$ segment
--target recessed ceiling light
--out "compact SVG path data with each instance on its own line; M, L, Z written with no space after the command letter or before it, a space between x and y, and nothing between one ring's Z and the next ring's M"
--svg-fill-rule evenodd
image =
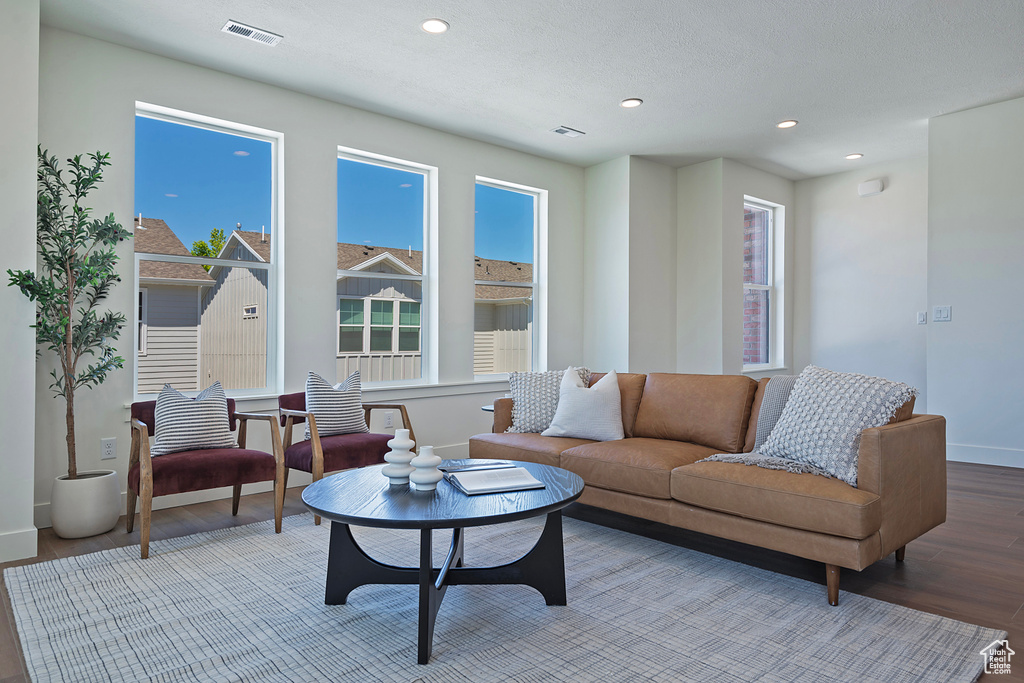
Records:
M845 159L850 160L855 160L859 159L863 157L863 154L859 153L853 153L845 156Z
M421 27L423 31L434 34L438 34L446 32L450 26L446 21L440 19L432 18L422 22Z
M624 108L634 108L638 107L643 104L643 100L639 98L628 98L620 101L620 106Z
M776 124L778 128L783 129L795 127L799 122L795 120L786 120L780 122Z

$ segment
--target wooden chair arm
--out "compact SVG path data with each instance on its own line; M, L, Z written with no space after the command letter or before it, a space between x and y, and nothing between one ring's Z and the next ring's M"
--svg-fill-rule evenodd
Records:
M278 422L278 416L272 414L256 413L236 412L235 417L240 421L238 443L240 448L245 448L246 442L246 428L248 420L262 420L268 422L270 426L272 446L272 453L278 466L283 466L284 458L283 453L284 449Z
M415 441L415 434L406 408L404 404L389 404L374 403L370 404L363 404L363 408L367 425L369 426L371 414L372 410L382 409L399 410L402 418L403 426L409 430L411 440Z
M131 421L132 439L128 472L137 461L140 466L139 495L145 492L152 496L153 480L152 460L150 451L149 434L147 425L134 417Z
M280 414L286 416L306 418L310 414L306 411L301 411L281 408L279 410ZM235 414L238 415L238 413Z

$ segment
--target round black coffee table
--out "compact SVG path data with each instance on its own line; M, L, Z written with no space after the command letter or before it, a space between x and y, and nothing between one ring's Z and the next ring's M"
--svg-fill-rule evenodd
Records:
M524 584L539 590L548 605L566 605L561 510L581 495L584 485L581 477L560 468L525 462L514 462L546 485L543 489L467 496L442 479L433 492L411 490L408 485L392 486L377 466L344 471L309 485L302 494L303 503L315 514L332 521L324 604L344 604L351 590L367 584L419 584L418 663L425 664L429 661L435 617L449 585ZM520 559L498 567L463 567L463 529L529 518L547 514L546 524L535 546ZM349 525L420 530L420 567L395 567L375 561L356 544ZM431 542L433 529L453 529L451 547L441 568L433 568ZM444 464L475 464L489 462L484 460L448 460Z

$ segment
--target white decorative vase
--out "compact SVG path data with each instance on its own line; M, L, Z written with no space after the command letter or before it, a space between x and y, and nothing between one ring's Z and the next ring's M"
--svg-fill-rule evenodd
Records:
M433 454L433 446L421 446L417 456L409 463L416 469L408 476L414 489L418 491L434 491L438 482L443 478L443 474L437 469L443 459Z
M72 480L65 475L56 478L51 491L51 522L55 533L62 538L80 538L102 534L114 528L120 516L121 498L116 472L112 471L78 472L77 478Z
M391 450L383 457L389 464L382 467L382 473L389 478L391 485L408 484L410 475L416 469L409 463L415 458L411 450L416 443L409 438L410 430L406 429L396 429L394 438L389 440L387 444Z

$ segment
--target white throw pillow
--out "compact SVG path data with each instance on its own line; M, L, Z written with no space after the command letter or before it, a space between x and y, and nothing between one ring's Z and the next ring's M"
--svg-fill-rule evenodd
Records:
M540 433L549 427L557 408L561 383L565 371L557 370L542 372L509 372L510 391L513 399L512 425L507 431L511 433ZM575 371L585 384L589 380L589 370L583 367L569 369Z
M154 443L150 450L151 456L159 456L181 451L236 447L235 437L230 430L226 395L219 381L199 393L194 399L183 395L168 384L163 387L156 400L154 421L155 425Z
M315 417L319 437L341 434L368 432L365 416L361 401L360 371L355 371L345 381L333 386L313 371L308 374L305 391L306 411L312 413ZM309 425L307 421L305 432L305 439L311 439Z
M621 440L624 436L621 413L620 391L615 370L608 373L592 387L586 388L578 373L568 371L563 375L557 409L549 427L541 433L545 436L573 437L601 441Z

